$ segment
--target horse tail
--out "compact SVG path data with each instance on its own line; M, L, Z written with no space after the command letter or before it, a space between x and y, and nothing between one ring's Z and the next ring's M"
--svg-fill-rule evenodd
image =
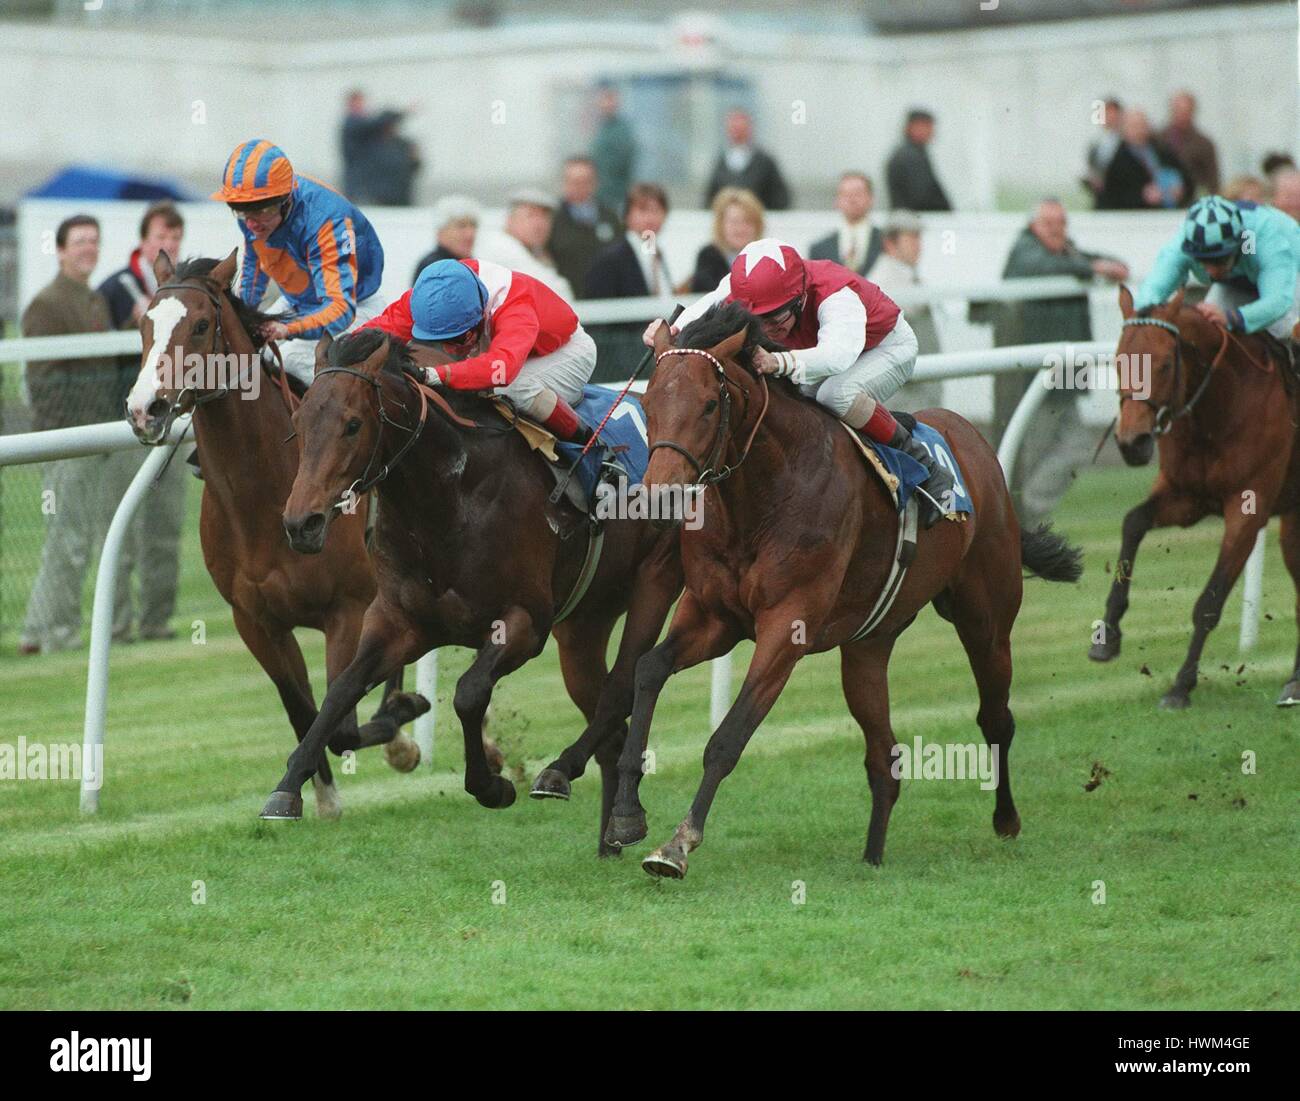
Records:
M1050 523L1043 523L1031 531L1022 529L1020 537L1023 567L1044 580L1070 582L1078 581L1083 572L1082 549L1070 545L1063 536L1052 532Z

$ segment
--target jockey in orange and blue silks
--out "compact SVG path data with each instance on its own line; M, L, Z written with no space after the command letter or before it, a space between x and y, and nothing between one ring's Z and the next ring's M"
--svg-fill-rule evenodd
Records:
M285 302L277 320L264 326L263 335L279 342L286 369L307 383L313 375L315 342L326 332L337 336L379 313L386 303L378 296L385 256L377 235L363 213L339 193L309 177L297 175L283 151L266 139L252 139L237 146L227 161L221 187L210 197L227 203L239 221L245 244L236 293L253 306L263 298L269 280L275 280Z

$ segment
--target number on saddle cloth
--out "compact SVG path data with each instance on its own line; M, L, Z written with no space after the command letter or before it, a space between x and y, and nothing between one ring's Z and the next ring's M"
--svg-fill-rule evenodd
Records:
M947 442L937 430L906 414L896 412L895 417L911 431L913 438L925 448L938 464L948 470L954 481L953 498L950 503L952 512L973 514L973 502L964 483L964 479L959 466ZM886 468L899 479L898 500L901 513L914 490L924 482L927 473L921 463L902 452L873 441L868 441L877 452Z

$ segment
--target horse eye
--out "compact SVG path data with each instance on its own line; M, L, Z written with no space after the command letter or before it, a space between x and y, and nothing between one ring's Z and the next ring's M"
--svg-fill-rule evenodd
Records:
M209 324L205 318L197 322L193 327L193 331L196 335L200 335L208 330Z
M345 427L345 435L351 436L356 434L359 432L361 425L361 420L354 418L349 421Z
M711 399L706 404L704 408L704 414L707 415L711 414L717 407L718 403L716 399Z

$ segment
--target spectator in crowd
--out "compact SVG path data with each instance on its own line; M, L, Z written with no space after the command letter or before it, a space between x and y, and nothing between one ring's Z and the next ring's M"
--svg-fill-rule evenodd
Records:
M1271 204L1294 219L1300 222L1300 171L1292 170L1282 170L1274 176L1272 189Z
M1220 177L1217 153L1214 142L1195 126L1196 99L1188 91L1178 91L1171 97L1169 107L1169 122L1160 136L1164 145L1182 164L1191 180L1192 191L1187 197L1194 198L1196 193L1219 194Z
M935 128L935 118L928 110L914 109L907 114L904 130L903 140L888 159L886 172L891 208L900 208L918 212L939 212L952 210L951 204L931 164L927 147L933 139Z
M790 207L792 199L777 162L771 155L753 143L753 119L746 111L736 108L728 112L725 119L726 145L719 157L710 179L705 197L705 205L709 206L718 192L725 187L738 187L751 191L767 210L785 210Z
M1264 181L1253 175L1239 175L1226 182L1222 193L1224 198L1234 201L1245 201L1257 203L1262 203L1266 201L1266 187Z
M1089 147L1087 154L1088 170L1083 182L1093 196L1094 206L1098 204L1109 165L1122 142L1121 130L1122 106L1119 100L1109 96L1104 102L1103 110L1102 133Z
M115 597L113 637L121 642L131 638L133 613L130 586L133 571L139 579L139 637L144 640L175 638L170 622L175 609L179 572L180 539L185 507L184 465L173 461L151 486L134 519L130 536L124 541ZM131 253L127 266L109 276L98 288L108 305L114 329L135 329L158 287L153 263L164 250L174 265L179 264L185 221L173 203L164 200L148 207L141 220L139 246ZM144 460L143 448L108 456L106 499L115 508ZM118 384L118 417L142 365L139 354L121 357Z
M734 259L747 244L763 236L765 215L762 204L752 192L741 188L728 187L720 190L714 197L712 205L712 241L699 249L693 274L687 285L678 290L700 293L712 291L729 272Z
M890 215L882 235L882 252L865 275L869 280L879 286L894 300L906 299L908 290L921 285L918 269L922 246L922 225L916 214L905 210L893 210ZM917 336L920 354L933 354L939 351L937 331L929 305L905 307L905 315Z
M1175 155L1152 136L1149 122L1144 112L1129 108L1124 113L1122 124L1123 142L1111 160L1097 205L1099 209L1116 210L1167 209L1188 205L1192 198L1193 184L1185 168Z
M485 234L478 244L478 256L532 276L544 283L567 301L574 301L574 292L568 281L559 273L546 249L546 243L550 236L556 202L545 192L531 187L515 191L509 198L504 233Z
M595 163L589 157L577 156L564 161L561 200L555 213L547 246L558 270L580 296L586 285L588 272L598 252L613 243L623 228L616 212L605 205L597 197L597 175Z
M915 213L904 210L895 210L890 213L882 237L882 251L866 274L867 279L878 286L903 307L903 312L917 338L919 355L935 354L941 350L932 310L928 304L906 305L909 290L921 286L918 269L922 248L922 224ZM890 407L912 412L941 404L942 383L912 381L892 401Z
M1082 391L1070 388L1054 388L1048 393L1022 446L1015 488L1021 525L1029 528L1045 520L1068 489L1078 469L1089 461L1096 439L1079 418L1077 403ZM1067 275L1089 280L1097 276L1117 282L1129 278L1129 268L1119 260L1079 249L1069 237L1066 210L1056 199L1040 201L1031 221L1014 242L1002 273L1004 279ZM1054 299L1037 299L1007 305L1018 309L1019 323L1010 333L1004 328L995 343L1087 342L1092 339L1088 297L1082 290L1078 296Z
M30 595L18 650L25 655L80 647L82 585L103 526L105 475L110 465L105 455L55 461L44 464L42 506L46 527L40 567ZM22 317L22 334L28 337L109 331L112 326L108 303L88 282L98 262L100 233L96 219L78 214L61 222L55 236L59 274L29 303ZM109 355L78 360L28 361L25 374L32 412L32 428L37 431L117 420L123 416L117 360Z
M673 285L659 245L659 236L670 208L664 188L652 183L638 183L628 190L624 215L626 230L622 239L598 253L588 274L586 296L592 298L659 296L671 293Z
M619 112L621 96L611 83L603 83L597 86L596 104L600 119L591 149L591 155L597 178L597 200L607 208L617 210L633 180L637 156L637 143L630 125Z
M871 225L870 217L874 203L874 190L870 178L862 172L850 171L842 174L837 186L835 206L842 218L837 230L813 243L808 254L810 259L835 261L860 275L866 275L880 256L883 245L883 237L879 229Z
M414 145L396 133L401 120L414 109L414 104L404 111L390 110L372 114L362 91L354 90L348 94L340 141L343 164L343 193L356 204L410 205L413 177L421 165Z
M1261 161L1261 171L1264 177L1271 181L1274 176L1281 171L1288 170L1294 170L1296 166L1294 159L1288 154L1277 152L1269 152Z
M480 215L479 204L471 198L459 195L446 195L436 203L433 210L436 239L436 248L421 258L412 274L412 286L422 270L431 264L444 259L462 260L473 256Z

